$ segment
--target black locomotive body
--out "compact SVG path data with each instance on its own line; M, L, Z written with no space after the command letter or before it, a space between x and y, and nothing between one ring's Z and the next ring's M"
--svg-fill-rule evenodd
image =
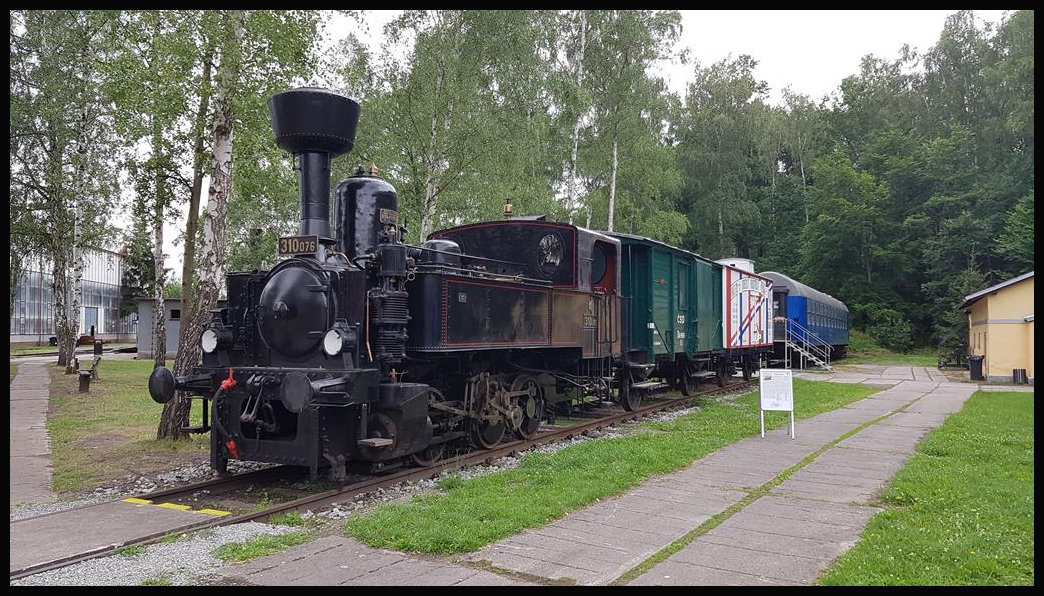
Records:
M472 444L487 448L499 442L508 429L525 438L532 435L552 405L588 394L610 399L614 365L621 352L619 323L619 241L575 226L525 219L516 219L453 228L435 233L416 250L416 265L408 286L411 318L407 346L410 376L437 389L438 399L446 401L431 406L436 427L460 430L461 423L467 423ZM466 419L453 412L476 412L479 418Z
M447 443L491 447L509 431L524 438L533 435L552 404L584 394L611 397L615 363L620 355L619 240L573 226L521 219L443 230L418 247L402 244L396 191L375 173L359 171L336 187L333 233L329 218L330 158L351 150L360 107L352 100L318 89L303 88L275 95L269 103L277 144L293 154L300 176L301 220L299 237L280 239L280 252L289 256L269 271L230 273L227 277L227 307L212 312L212 321L201 337L202 363L189 374L175 378L167 368L158 367L148 381L151 397L162 404L179 391L204 400L204 430L211 431L211 464L223 472L230 458L307 466L314 477L327 466L338 479L356 462L371 469L410 462L430 463L442 456Z

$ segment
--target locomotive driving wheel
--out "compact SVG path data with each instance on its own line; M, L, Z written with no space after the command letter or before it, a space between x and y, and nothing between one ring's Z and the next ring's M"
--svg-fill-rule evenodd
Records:
M493 422L487 421L479 421L473 420L471 423L471 439L476 446L486 449L492 448L499 444L505 434L506 426L502 421Z
M440 442L431 444L423 450L411 456L411 461L415 464L422 467L428 467L433 465L443 458L446 446L446 442ZM431 424L430 414L439 410L432 409L431 404L442 403L446 401L444 395L436 389L431 388L428 395L429 409L429 424Z
M410 457L413 463L421 467L428 467L434 465L443 458L445 451L445 442L441 442L430 445L420 452L414 454Z
M544 402L539 384L534 377L527 375L520 375L512 382L511 392L527 391L529 395L517 397L517 403L522 413L522 418L516 430L523 439L528 439L535 434L540 425L544 410Z
M490 381L486 383L475 383L476 388L485 388L482 392L475 396L477 406L476 413L480 416L486 415L485 419L469 419L469 432L472 443L477 447L489 449L499 444L506 432L506 425L502 415L491 401L499 398L503 387L495 381Z

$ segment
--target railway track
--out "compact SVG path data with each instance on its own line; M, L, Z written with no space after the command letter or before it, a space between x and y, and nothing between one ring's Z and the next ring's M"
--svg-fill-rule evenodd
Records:
M209 518L177 528L176 532L181 533L252 521L264 521L274 516L295 511L313 510L366 493L406 482L430 478L442 473L483 463L542 444L569 439L612 425L649 416L656 413L689 404L702 397L754 387L755 381L738 381L683 397L661 398L629 412L606 408L608 413L585 414L569 417L577 423L562 427L544 426L531 439L506 441L492 448L454 456L425 467L404 468L379 476L370 476L333 488L275 504L260 510ZM205 491L208 496L230 493L247 487L267 484L301 475L300 470L290 467L278 466L232 476L226 476L134 496L142 501L173 503L192 498ZM167 530L130 539L86 552L76 553L11 571L9 579L13 580L110 554L127 546L143 546L159 542L171 533Z

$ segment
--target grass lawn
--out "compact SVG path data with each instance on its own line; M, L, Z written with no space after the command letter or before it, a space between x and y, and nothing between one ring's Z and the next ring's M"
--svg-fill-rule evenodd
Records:
M64 374L64 369L52 364L47 365L51 376L50 399L47 427L51 445L53 466L53 489L59 492L83 489L131 474L141 474L171 469L186 463L203 460L209 451L209 435L193 435L186 441L172 442L155 438L162 408L148 396L147 379L153 368L152 361L102 359L99 380L90 382L90 394L78 394L78 376ZM201 417L200 402L196 401L192 410L192 424L198 425Z
M871 519L857 545L838 560L819 582L823 585L1034 585L1034 393L1017 392L976 392L961 411L951 416L918 446L916 455L898 472L882 498L888 509Z
M541 526L599 499L623 493L652 475L673 472L728 444L760 433L756 391L737 398L704 398L700 410L669 422L643 422L640 432L628 437L587 441L551 454L528 454L516 468L468 480L452 476L440 482L444 493L416 496L408 502L381 505L368 516L348 519L345 526L347 533L375 547L440 554L469 552L524 529ZM807 418L864 398L878 389L862 385L794 380L796 418ZM766 426L774 428L790 422L788 412L766 412Z
M309 541L314 537L314 533L306 530L292 533L273 535L262 535L240 543L233 543L222 545L213 551L214 556L223 561L241 562L287 549Z
M916 348L906 353L894 352L880 346L864 333L856 330L852 330L846 357L836 362L838 364L870 364L938 367L938 350L930 348Z
M10 356L32 355L50 353L57 353L59 349L55 346L18 346L20 347L10 346Z

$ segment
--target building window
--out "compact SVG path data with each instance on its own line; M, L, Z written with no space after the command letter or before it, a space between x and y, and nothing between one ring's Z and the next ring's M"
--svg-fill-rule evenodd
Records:
M170 313L170 320L180 320L181 313L181 309L171 309Z

